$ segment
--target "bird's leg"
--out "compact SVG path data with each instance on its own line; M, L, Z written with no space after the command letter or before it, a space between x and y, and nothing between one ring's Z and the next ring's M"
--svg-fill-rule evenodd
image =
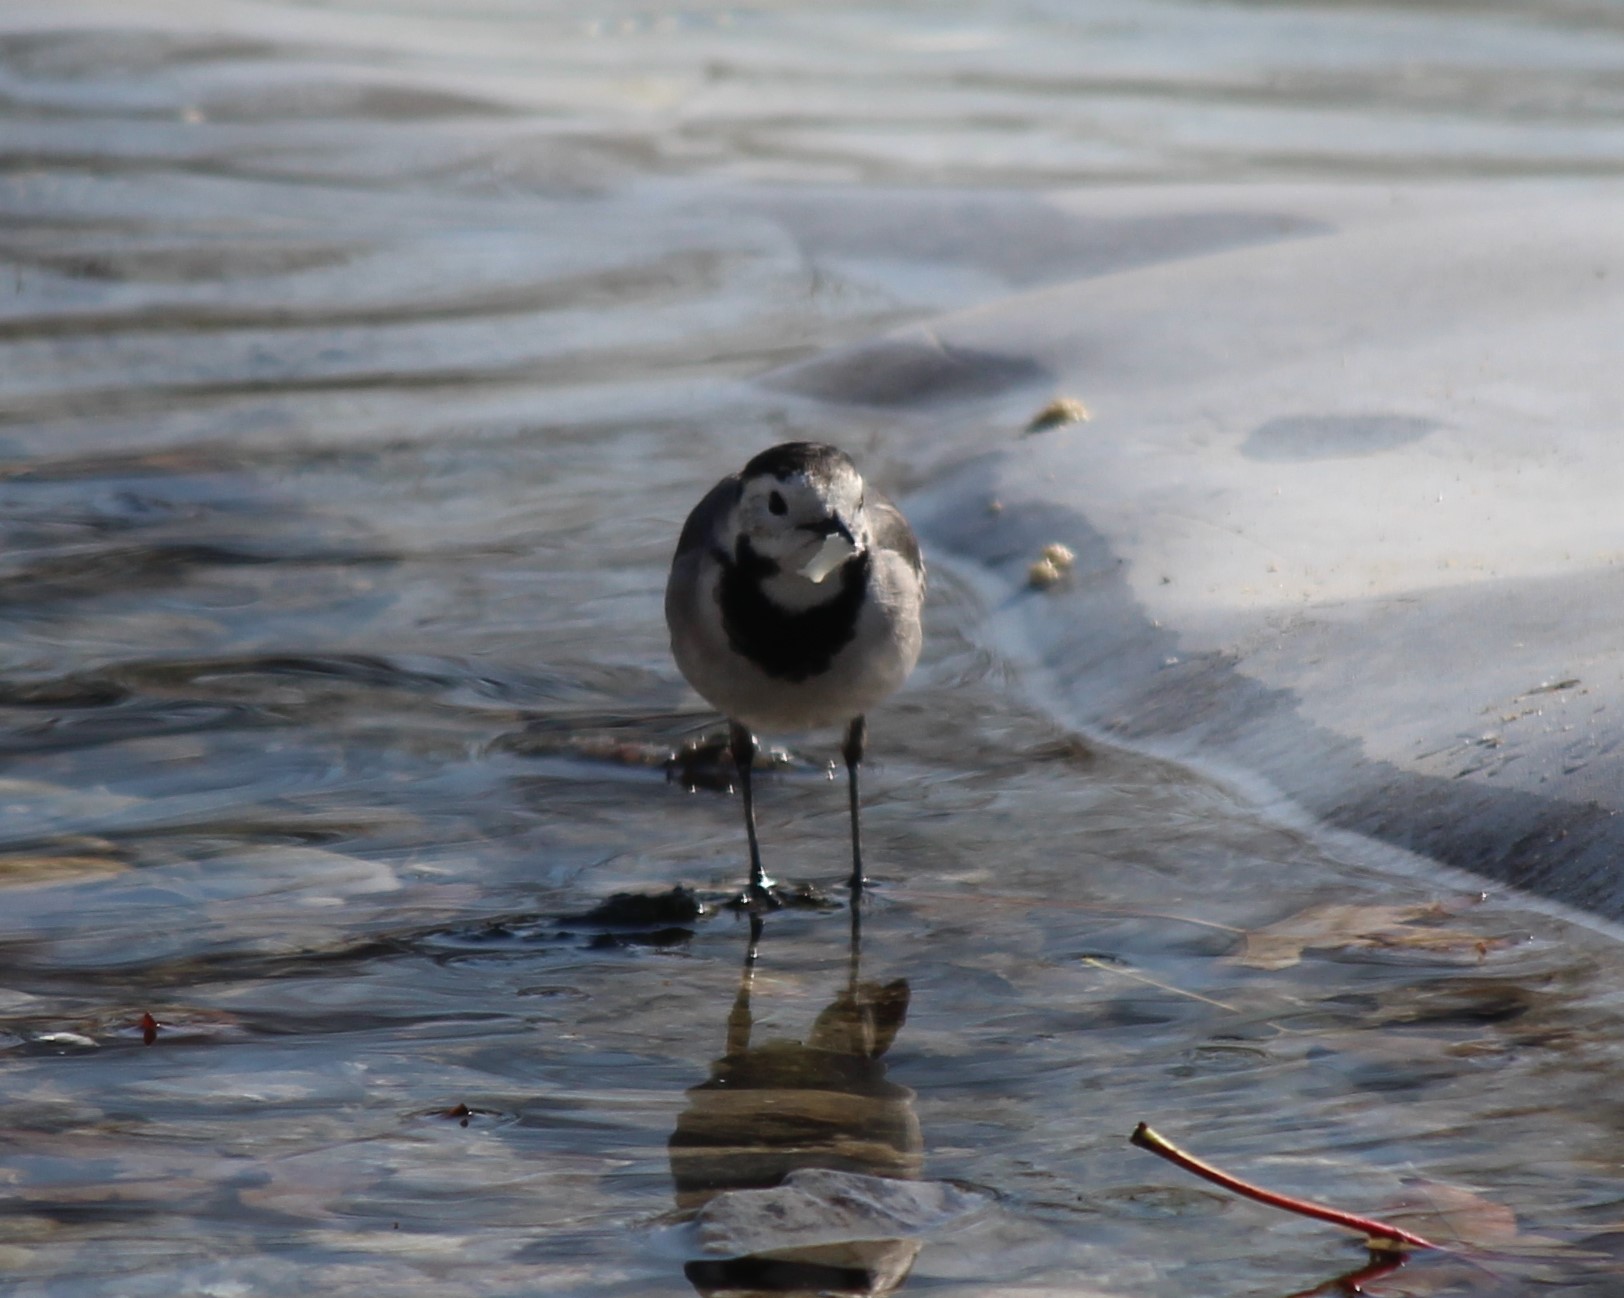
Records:
M730 722L730 741L731 751L738 771L750 857L750 874L749 895L752 902L758 902L769 898L772 882L766 875L762 864L758 843L752 791L752 766L759 746L755 737L748 728L737 722Z
M859 812L859 792L858 769L862 758L866 736L866 719L861 715L852 720L847 729L842 751L848 771L852 854L853 866L849 883L854 907L861 895L865 881L862 863Z

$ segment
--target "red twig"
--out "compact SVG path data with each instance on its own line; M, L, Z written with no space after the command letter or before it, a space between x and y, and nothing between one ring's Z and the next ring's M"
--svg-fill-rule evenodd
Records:
M1441 1246L1421 1236L1380 1221L1347 1213L1321 1205L1283 1195L1241 1180L1186 1153L1141 1122L1130 1137L1131 1143L1232 1192L1266 1205L1313 1218L1359 1232L1371 1239L1423 1249L1440 1250Z

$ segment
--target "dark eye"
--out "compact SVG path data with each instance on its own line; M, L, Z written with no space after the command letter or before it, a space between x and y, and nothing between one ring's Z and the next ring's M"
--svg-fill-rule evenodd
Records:
M768 507L770 512L775 515L783 515L787 513L787 504L782 494L775 490L770 493L768 501Z

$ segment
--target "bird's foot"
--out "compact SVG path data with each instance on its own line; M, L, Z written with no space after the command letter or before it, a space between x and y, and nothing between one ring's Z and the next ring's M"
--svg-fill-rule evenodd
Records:
M728 908L736 912L758 914L781 910L798 910L822 912L841 909L839 902L814 884L806 883L781 884L768 879L759 884L746 885L728 904Z
M739 896L734 906L755 914L780 909L784 903L777 894L778 885L769 877L763 875L751 881Z

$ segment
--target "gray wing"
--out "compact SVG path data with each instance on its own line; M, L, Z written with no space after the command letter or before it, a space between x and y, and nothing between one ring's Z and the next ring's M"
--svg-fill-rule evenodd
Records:
M707 493L688 515L681 532L673 559L673 563L694 552L700 551L712 543L726 514L737 502L742 492L740 475L734 474L723 478Z
M731 475L718 482L691 511L682 528L667 580L664 601L665 618L672 633L673 652L677 651L679 628L693 629L694 620L700 616L698 602L708 557L713 548L726 545L719 533L727 514L742 493L742 486L738 475Z
M916 536L900 510L884 495L870 487L866 507L869 516L872 535L876 545L899 553L910 565L919 579L923 591L925 579L924 565Z

